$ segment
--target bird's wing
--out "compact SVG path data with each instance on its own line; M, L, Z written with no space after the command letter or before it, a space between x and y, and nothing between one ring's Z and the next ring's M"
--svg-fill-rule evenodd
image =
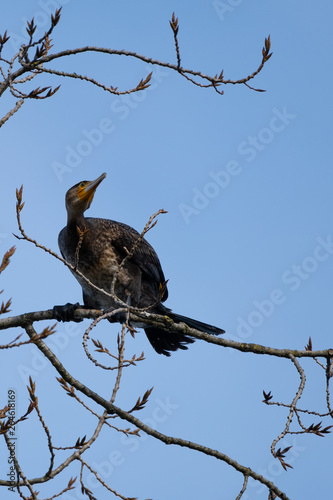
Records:
M63 228L60 232L58 236L58 244L61 254L64 259L66 258L64 254L65 246L65 232L66 228Z
M132 250L140 235L136 230L126 224L106 219L87 218L86 220L93 225L98 222L101 228L104 227L104 238L106 234L110 237L110 242L112 245L123 258ZM143 238L137 245L133 254L129 260L139 266L143 273L144 273L154 282L159 292L159 286L165 284L165 277L158 257L152 246ZM166 300L168 296L167 286L165 289L162 301Z

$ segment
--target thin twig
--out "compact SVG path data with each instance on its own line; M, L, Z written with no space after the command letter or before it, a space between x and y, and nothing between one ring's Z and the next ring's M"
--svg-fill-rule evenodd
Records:
M37 414L45 433L47 437L48 444L48 448L50 452L50 463L49 468L45 475L48 476L52 472L54 464L55 455L53 449L52 441L50 432L44 421L40 411L37 403L35 407Z
M101 368L105 370L113 370L118 369L118 366L107 366L100 363L92 356L88 349L87 342L90 339L89 334L92 329L97 326L98 323L104 319L106 319L120 313L125 312L125 308L120 308L104 313L93 321L84 332L82 344L86 355L90 361L94 363L94 365Z
M248 475L244 475L244 479L243 486L240 492L237 496L235 500L240 500L246 490L248 482Z
M113 390L112 395L110 401L111 403L115 403L116 395L120 387L120 382L123 368L125 341L126 326L124 323L122 326L121 336L120 339L118 334L118 353L119 359L117 373L116 381Z
M136 240L131 249L127 249L127 255L123 258L121 262L118 266L116 272L114 273L111 285L111 295L116 297L115 288L119 273L124 266L127 261L133 256L140 243L149 230L151 230L156 224L158 215L168 213L164 209L160 209L150 217L143 230ZM128 305L124 301L121 305Z
M300 376L300 383L298 389L294 398L290 406L290 409L286 424L284 429L276 439L272 442L271 449L272 454L274 457L278 457L276 451L275 452L276 445L288 432L292 421L294 412L296 408L296 405L299 400L300 399L304 389L306 379L304 371L293 354L289 353L289 357L294 364Z
M170 21L170 25L172 29L174 37L175 46L177 59L177 66L180 71L181 63L180 52L179 48L178 37L177 37L179 29L178 20L178 18L176 18L174 11L172 15L172 20Z
M311 411L306 409L297 408L297 413L304 413L310 415L314 415L319 417L323 417L330 416L330 412L320 413L315 411ZM265 401L265 404L269 406L270 405L274 406L278 406L291 409L290 408L291 404L288 404L280 402L269 401Z
M61 496L68 491L74 489L73 484L75 483L76 479L77 478L71 478L67 486L63 490L56 494L55 494L51 497L49 497L42 500L53 500Z
M330 382L332 375L332 365L333 367L332 361L332 357L328 357L330 358L327 358L326 375L326 402L327 408L331 417L333 418L333 412L331 407L330 398Z
M20 100L16 102L16 104L4 117L0 119L0 127L12 116L18 111L23 104L24 103L24 99L20 99Z
M21 497L21 498L25 498L22 494L20 490L20 486L26 486L29 490L31 494L31 500L38 500L38 499L32 487L32 484L27 478L23 472L19 464L15 453L10 455L13 461L17 474L18 478L20 477L22 479L22 483L21 484L18 480L16 486ZM7 432L4 433L4 437L9 452L11 452L11 448L10 441L7 435ZM12 486L11 483L10 486Z
M127 497L125 497L114 490L108 486L94 469L86 462L80 457L79 459L82 465L80 475L80 480L82 485L84 486L83 483L82 474L84 465L91 473L92 473L103 487L115 495L123 500L131 500Z

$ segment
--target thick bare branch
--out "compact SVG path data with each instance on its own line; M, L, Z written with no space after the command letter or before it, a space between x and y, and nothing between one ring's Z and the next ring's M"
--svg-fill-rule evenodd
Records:
M149 325L158 327L168 331L184 333L207 342L224 347L235 349L242 352L250 352L255 354L268 355L289 359L291 355L297 358L328 358L332 356L332 349L313 351L275 348L258 344L240 342L210 335L199 331L192 328L183 323L175 324L170 318L137 310L130 312L129 318L131 322L141 322L143 321ZM54 320L53 309L26 313L16 316L0 319L0 330L5 330L16 327L23 327L37 321ZM78 309L74 313L74 319L92 319L106 317L109 313L104 313L98 310ZM129 309L125 308L116 311L126 311ZM130 308L131 311L135 308Z

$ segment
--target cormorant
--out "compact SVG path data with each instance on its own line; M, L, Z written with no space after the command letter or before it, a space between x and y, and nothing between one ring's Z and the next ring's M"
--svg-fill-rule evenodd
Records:
M119 271L115 284L115 294L124 302L138 308L149 308L148 312L169 316L175 323L183 322L200 331L214 335L223 334L224 330L172 312L162 304L168 297L166 282L158 256L152 247L144 238L140 239L133 253L120 269L118 267L137 242L140 235L137 231L125 224L111 220L96 218L85 218L84 213L91 205L96 189L106 176L105 172L94 181L81 181L66 192L67 225L60 231L58 241L60 250L63 258L77 268L94 284L110 293L114 272ZM179 333L169 332L156 327L140 324L144 329L149 341L157 353L170 356L170 352L179 349L187 349L186 345L195 341L191 336ZM115 300L92 287L74 272L72 272L82 287L84 304L86 308L99 309L110 311L121 307ZM74 319L73 310L70 318L66 306L55 306L54 313L56 319L66 321Z

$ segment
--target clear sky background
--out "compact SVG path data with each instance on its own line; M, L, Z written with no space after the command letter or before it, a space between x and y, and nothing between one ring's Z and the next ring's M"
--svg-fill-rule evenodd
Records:
M6 47L8 59L25 39L25 22L35 16L40 36L47 28L47 12L63 4L62 18L53 35L54 51L88 45L125 49L170 62L176 61L169 20L174 10L180 22L179 40L183 66L214 75L224 69L225 78L238 79L250 74L259 66L265 36L271 34L273 57L252 84L268 92L256 93L243 86L226 86L224 96L194 86L172 71L157 68L150 89L140 94L117 98L84 82L44 77L33 85L63 85L52 99L28 102L1 129L1 192L0 254L14 244L18 247L11 264L1 277L2 299L13 297L12 314L48 309L54 305L81 300L80 286L62 264L25 242L16 241L11 233L18 231L15 216L15 189L23 183L25 206L22 217L27 234L57 251L57 234L66 222L64 199L66 190L80 180L95 178L105 171L109 175L98 189L89 215L123 221L141 231L150 215L162 207L169 212L147 236L160 257L169 286L168 306L180 313L225 328L227 338L284 348L302 349L311 335L315 349L332 347L332 279L333 275L332 184L332 2L288 1L273 2L253 1L119 1L2 1L0 32L8 31L12 38ZM291 403L300 379L290 361L239 353L197 341L188 351L175 353L169 358L156 355L141 330L126 346L127 356L144 351L147 359L136 368L126 369L117 403L128 410L147 388L154 387L148 406L136 415L162 432L198 442L225 453L276 482L292 499L329 498L332 487L332 437L290 436L280 446L293 446L286 459L294 467L285 472L270 453L270 443L284 428L288 412L282 408L268 407L261 402L263 389L280 402ZM109 485L124 495L146 499L234 499L241 488L242 477L224 463L185 449L168 447L151 439L126 439L108 430L89 453L89 459ZM36 382L40 408L57 446L63 446L92 431L95 421L66 396L55 380L56 371L39 356L35 347L31 346L1 352L1 406L6 405L8 388L15 387L19 411L25 413L29 399L25 388L29 373ZM114 373L102 373L86 359L80 342L88 323L59 325L57 335L47 341L70 372L106 398L111 395ZM85 54L49 66L80 72L122 89L133 87L153 69L145 64L125 58ZM44 475L49 462L45 438L34 415L18 427L18 456L27 477ZM302 361L308 383L299 407L325 412L325 374L313 360ZM63 478L40 488L44 498L58 492L79 468L73 465ZM112 348L119 327L104 323L94 335ZM267 499L267 490L252 482L244 499ZM111 497L86 476L88 486L99 500ZM1 100L1 117L16 103L9 93ZM1 477L7 472L7 453L3 442L0 451ZM66 500L83 499L79 488L63 496ZM12 499L15 495L1 489L1 499ZM304 425L319 422L319 418L308 417ZM4 331L1 344L13 337Z

